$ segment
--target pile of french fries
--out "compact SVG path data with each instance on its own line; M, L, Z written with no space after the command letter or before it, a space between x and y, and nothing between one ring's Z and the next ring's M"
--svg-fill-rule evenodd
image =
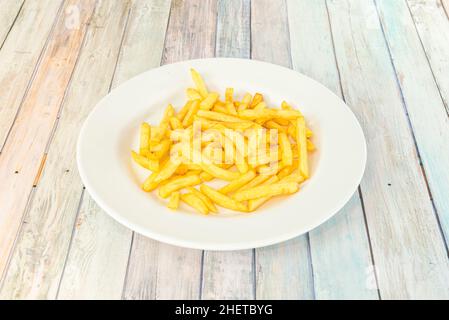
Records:
M168 199L167 208L178 209L182 201L202 214L217 213L217 206L241 212L253 212L273 197L292 194L298 192L300 184L309 178L308 155L316 149L311 139L313 133L306 125L304 116L284 101L279 108L269 108L266 103L262 94L257 93L253 96L248 93L239 101L234 99L234 88L226 88L224 102L216 92L209 92L200 74L192 68L191 73L195 86L186 90L188 100L177 113L171 104L165 110L162 121L156 127L144 122L140 128L140 147L138 152L132 151L132 157L136 163L152 172L141 186L146 193L157 189L160 199ZM213 188L205 183L215 179L223 180L228 183L220 188Z

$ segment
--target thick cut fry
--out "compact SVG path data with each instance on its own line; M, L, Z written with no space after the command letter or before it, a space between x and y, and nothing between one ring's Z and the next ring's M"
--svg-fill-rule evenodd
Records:
M291 174L298 166L298 160L293 160L293 161L292 165L283 167L279 172L277 175L278 178L281 179Z
M200 109L203 110L209 110L213 107L217 100L219 96L219 94L215 92L212 92L207 95L207 96L200 104Z
M140 134L140 155L147 156L149 152L150 140L150 132L151 128L149 124L145 122L144 121L141 125Z
M170 197L167 207L174 210L178 209L179 205L180 197L180 193L178 192L173 192Z
M191 193L186 193L188 194L182 194L180 199L200 213L207 215L209 211L207 207L202 200L195 195Z
M275 129L279 131L280 132L286 133L287 132L286 128L285 128L274 120L269 120L264 123L264 126L269 129Z
M306 179L309 177L308 166L307 140L306 135L306 131L305 118L301 117L297 119L297 122L296 139L297 143L299 152L299 171L302 176Z
M183 127L186 128L192 124L194 119L194 117L197 113L199 109L199 102L200 101L196 100L191 103L190 108L184 118L182 122Z
M286 176L281 179L280 180L281 183L286 183L290 182L301 183L305 180L301 175L295 172L292 173Z
M286 134L282 132L279 135L281 151L282 153L282 163L284 166L288 166L292 165L293 161L293 157L291 145L289 140Z
M167 198L173 192L191 186L199 184L202 182L199 176L197 175L192 174L192 175L181 176L176 178L164 185L159 188L159 195L163 198Z
M155 182L160 182L169 178L173 175L180 164L180 163L181 162L176 159L169 159L165 164L158 173L158 175L155 179Z
M201 192L205 194L207 196L218 205L232 210L247 212L247 207L246 205L235 200L206 185L202 184L200 188Z
M267 107L265 103L266 102L261 102L257 104L253 109L258 111L263 110Z
M195 89L191 88L187 88L186 92L189 99L190 100L198 100L203 98L199 92Z
M225 122L247 122L247 120L242 119L236 116L228 115L221 113L212 111L200 110L197 113L198 116L201 117L211 120L213 120Z
M255 210L270 199L273 198L270 196L266 196L268 197L265 197L254 199L248 201L248 210L251 212ZM266 181L262 184L267 186L277 182L279 179L275 176L273 176Z
M208 95L208 91L204 82L201 76L194 68L190 69L192 78L195 84L198 91L204 99Z
M260 198L270 196L274 196L286 194L291 194L297 192L299 189L298 184L293 182L288 183L280 183L272 184L267 186L263 185L235 193L233 196L234 199L238 201L242 201Z
M217 213L218 211L215 205L212 201L211 199L210 199L204 194L200 191L195 188L191 187L190 187L188 188L187 188L191 193L195 195L202 200L207 207L210 212Z
M225 92L225 101L228 102L232 103L233 101L233 97L234 89L232 88L227 88Z
M157 161L152 160L137 153L133 151L132 152L132 157L136 163L145 168L152 171L158 171L159 169L159 162Z
M256 175L254 171L248 171L248 172L242 175L237 179L225 186L218 190L222 193L227 194L233 192L237 190L252 180L253 180Z
M212 111L221 113L226 114L228 114L229 113L227 108L225 106L215 105L212 110Z

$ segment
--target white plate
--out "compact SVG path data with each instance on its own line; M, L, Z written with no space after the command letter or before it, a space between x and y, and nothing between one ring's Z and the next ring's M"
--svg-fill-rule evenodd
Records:
M133 78L114 90L98 103L85 122L79 137L77 149L77 158L80 175L90 195L107 213L126 226L141 234L160 241L185 247L214 250L234 250L265 246L287 240L313 229L334 215L351 197L361 180L366 162L366 144L362 130L354 115L343 101L326 88L312 79L286 68L258 61L235 59L204 59L180 62L154 69ZM166 208L164 203L154 195L143 192L139 186L149 173L133 163L130 154L131 149L138 149L139 124L145 120L151 123L158 123L167 104L171 103L178 108L185 102L185 88L193 86L189 71L191 67L196 68L203 76L209 88L223 94L226 87L233 86L237 97L242 97L245 92L262 92L269 105L278 106L284 99L302 111L309 126L315 134L313 140L318 149L311 158L311 177L296 194L270 201L253 214L230 213L220 207L222 214L204 216L195 213L183 204L180 211L174 212Z

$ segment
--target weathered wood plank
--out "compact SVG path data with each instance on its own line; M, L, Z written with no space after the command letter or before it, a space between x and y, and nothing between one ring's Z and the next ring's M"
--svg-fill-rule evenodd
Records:
M86 191L83 197L80 211L68 259L62 280L58 297L62 299L121 299L132 237L132 231L116 222L98 207ZM149 69L160 65L164 43L166 29L170 8L170 0L133 0L121 51L115 74L112 87L116 86L134 76Z
M254 299L254 285L253 250L242 250L225 252L207 251L204 252L203 268L202 295L203 299ZM218 0L218 6L217 28L216 45L216 56L221 57L250 58L250 0Z
M404 2L392 2L383 0L376 2L399 81L423 165L433 200L447 243L449 242L449 120L441 97L418 36L414 28L414 23ZM397 21L402 21L398 25Z
M26 204L45 152L47 142L51 134L62 101L79 53L86 30L87 22L92 14L94 7L94 3L88 0L82 1L66 1L63 9L76 4L79 10L79 28L66 28L64 15L60 15L53 34L44 54L28 93L24 99L19 113L0 156L0 178L2 182L0 193L0 244L0 274L4 273L5 267L22 220Z
M367 272L372 264L369 243L363 214L363 210L358 192L357 191L346 206L330 221L309 233L311 255L313 270L315 295L315 299L377 299L378 295L375 286L367 286L366 280ZM294 69L319 81L325 85L337 95L341 96L341 89L335 59L325 0L318 1L298 0L289 0L287 4L292 60Z
M55 18L62 4L62 0L57 1L49 0L41 1L27 1L24 5L14 25L4 43L0 53L0 152L3 146L23 98L40 56L46 44L47 39L54 24Z
M120 35L123 31L128 11L127 1L118 3L103 0L96 9L87 31L86 38L71 82L66 94L58 126L48 152L45 168L30 205L6 276L1 296L7 298L55 298L65 262L82 189L82 185L76 169L75 153L77 136L83 121L95 103L103 95L107 93L117 59L121 40ZM72 32L62 31L66 27L60 26L63 38L56 41L62 56L56 58L58 62L70 57L74 53L65 51L61 42L65 41L72 46L73 50L79 50L73 41L80 36ZM95 2L87 0L79 2L68 2L67 5L76 5L80 10L81 23L79 31L85 29L85 25L94 8ZM41 89L43 96L52 92ZM38 116L30 118L35 121L39 120ZM117 249L116 255L121 254ZM17 213L22 213L17 208Z
M0 10L0 50L2 46L16 19L22 7L24 0L5 0L1 3Z
M416 28L420 36L420 39L424 48L429 62L433 71L433 74L437 83L449 115L449 79L448 75L449 71L449 23L447 13L439 0L417 1L419 0L406 0L415 23Z
M446 252L419 163L413 139L401 99L401 95L378 19L367 19L378 16L373 2L351 1L328 1L328 7L343 92L347 102L361 122L367 139L369 156L364 178L361 187L381 296L385 299L410 298L447 298L449 294L449 270Z
M442 3L447 17L449 18L449 0L442 0Z
M135 233L131 252L126 284L123 297L127 299L197 299L200 295L201 263L203 253L199 250L190 250L163 244L139 235ZM216 0L201 1L197 0L188 2L177 0L172 1L169 23L166 36L163 64L193 58L213 57L215 51L216 5Z
M314 297L311 263L308 250L309 246L308 237L305 235L278 245L257 249L255 254L256 268L256 299L309 299ZM290 49L286 2L282 1L259 0L251 2L251 26L252 58L291 67Z

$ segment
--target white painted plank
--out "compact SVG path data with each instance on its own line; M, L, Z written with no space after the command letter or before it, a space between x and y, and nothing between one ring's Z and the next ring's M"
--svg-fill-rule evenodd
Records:
M346 206L330 221L309 233L311 255L313 268L315 299L378 299L377 286L371 286L367 282L367 273L372 265L370 250L363 213L362 207L358 192L357 191ZM317 80L325 85L337 95L341 96L341 89L333 49L332 39L325 0L316 1L300 0L290 0L287 2L292 60L294 69Z
M253 250L242 250L225 252L207 251L204 252L203 268L202 295L203 299L254 299L254 285ZM218 0L218 7L216 45L216 56L221 57L250 58L250 0Z
M43 0L41 1L27 1L24 5L0 52L0 151L3 146L16 114L24 95L42 51L44 48L58 12L61 6L62 0L57 1L51 0Z
M83 197L80 211L67 263L62 280L58 298L63 299L121 299L132 237L132 231L116 222L98 207L86 191ZM160 64L170 7L170 0L133 0L120 56L114 77L113 87L136 75Z
M377 15L374 3L358 1L328 1L328 7L343 92L347 102L361 122L368 142L368 163L361 186L381 297L387 299L447 298L449 294L449 270L446 252L419 163L414 143L386 45Z
M191 250L163 244L136 234L133 242L124 293L124 299L198 299L200 295L201 266L202 254L201 250ZM203 1L197 0L186 2L178 0L173 0L166 37L163 63L170 63L191 58L213 57L215 51L216 1L212 0Z
M308 250L309 246L307 234L284 243L278 245L257 249L255 258L256 264L256 299L310 299L314 297L311 263ZM286 3L282 1L259 0L251 2L251 26L252 58L291 67L289 36Z
M427 55L430 64L446 107L447 112L449 113L449 27L449 22L447 14L441 4L440 0L405 0L407 1L423 46Z
M0 49L13 25L16 19L23 4L24 0L3 0L0 5Z
M45 168L30 205L14 252L1 294L5 298L47 298L54 299L56 296L68 250L73 227L82 190L82 186L76 167L75 153L77 136L83 121L98 100L107 93L117 59L121 40L121 35L125 26L128 9L126 2L115 3L103 0L96 9L87 31L86 39L69 88L66 94L58 126L49 149ZM82 2L70 2L66 5L75 4L84 11L94 9L94 3L89 0Z
M413 21L404 2L394 2L382 0L377 2L379 12L386 37L397 73L409 116L411 122L433 200L447 244L449 241L449 120L442 100L418 36L415 31Z
M66 16L61 13L58 17L56 25L37 69L32 83L22 102L16 119L0 156L0 179L2 183L0 187L0 249L0 274L3 274L23 218L29 195L39 176L42 165L45 161L45 152L48 141L52 133L65 94L65 90L71 78L87 28L87 22L90 18L95 5L89 0L70 0L65 2L62 11L74 5L78 5L78 23L77 28L69 28L66 24ZM10 72L17 73L17 69ZM45 6L42 10L46 10Z

